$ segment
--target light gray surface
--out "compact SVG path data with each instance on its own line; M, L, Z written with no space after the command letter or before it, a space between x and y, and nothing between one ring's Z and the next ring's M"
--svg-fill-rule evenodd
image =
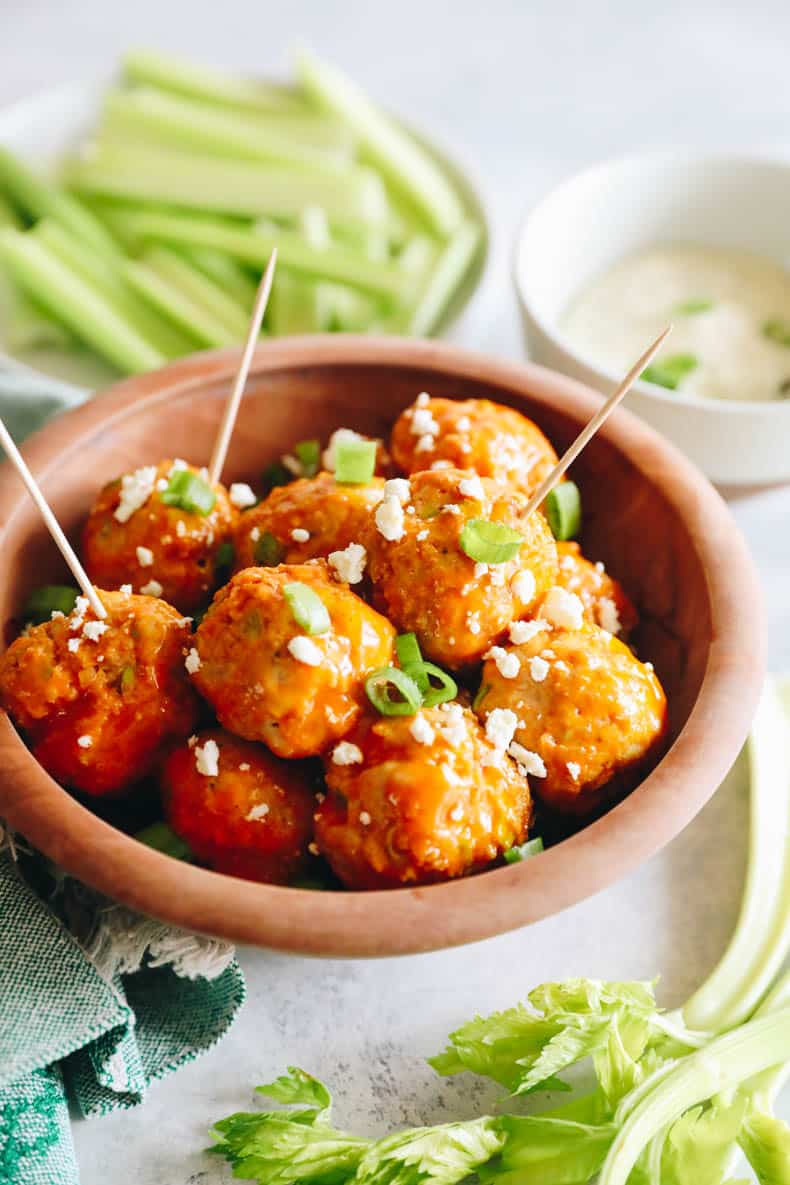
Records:
M623 0L595 3L401 0L396 4L291 0L286 4L226 0L217 5L139 0L126 5L48 0L3 0L0 4L0 103L55 84L103 72L125 46L147 43L270 74L286 67L289 47L307 42L353 72L383 102L436 138L477 176L494 226L494 250L484 286L454 337L470 346L517 358L521 351L510 273L510 251L521 212L551 184L590 161L646 145L790 147L790 75L787 69L790 11L786 3L646 3ZM662 975L662 996L669 1003L681 1000L713 964L732 928L740 890L746 811L741 797L725 788L684 835L632 877L596 898L530 929L463 950L379 963L313 962L244 950L251 997L234 1031L214 1053L152 1090L144 1108L75 1127L85 1185L178 1185L226 1181L221 1168L199 1154L211 1119L251 1103L250 1088L294 1061L324 1076L337 1090L339 1119L364 1131L473 1113L481 1101L467 1081L439 1083L420 1062L462 1018L511 1003L539 981L576 974L616 977ZM733 507L761 569L769 612L773 669L790 669L788 490L740 499Z

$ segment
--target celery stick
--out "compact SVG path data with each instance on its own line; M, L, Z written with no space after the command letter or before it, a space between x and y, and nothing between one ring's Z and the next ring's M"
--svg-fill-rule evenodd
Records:
M271 294L268 315L268 323L273 336L279 336L318 332L322 330L316 296L316 284L308 280L280 271L275 280Z
M11 227L17 229L23 229L25 223L11 202L0 193L0 227Z
M57 185L38 177L20 160L0 145L0 192L33 221L48 216L64 225L81 239L91 243L96 250L113 255L118 255L118 248L105 228L74 196L64 191Z
M298 55L296 66L297 74L306 91L322 107L331 111L348 124L359 138L368 156L397 191L401 193L416 207L431 229L445 238L458 229L465 215L460 198L443 171L411 136L380 111L350 79L309 52Z
M103 357L123 371L133 373L154 368L166 361L164 355L130 325L107 302L103 293L66 265L29 233L3 229L0 233L0 257L18 284L54 317Z
M105 99L104 122L99 139L118 132L149 141L154 139L187 151L202 151L240 159L277 163L326 171L331 173L346 172L352 167L347 154L340 156L333 151L300 144L287 129L279 130L260 120L249 120L233 111L218 110L205 104L192 102L153 90L111 91Z
M249 311L194 266L179 256L177 252L159 245L148 250L143 257L143 262L165 281L181 291L187 297L221 322L236 340L244 340L249 322Z
M435 332L470 266L480 243L480 228L475 224L468 221L463 223L444 248L437 261L411 318L408 331L415 336L428 336Z
M6 311L3 338L5 348L13 352L53 347L63 349L73 345L74 338L63 325L55 321L20 288L14 288L9 297L9 306Z
M199 340L167 321L131 288L121 270L123 265L93 252L90 247L76 239L63 226L45 218L30 232L65 264L98 289L121 317L147 339L169 360L194 351Z
M202 346L220 347L237 343L240 339L210 312L196 303L177 286L165 279L146 263L141 261L128 261L124 268L124 273L132 287L162 313L195 337Z
M397 263L405 272L418 277L426 277L437 261L439 247L436 241L425 235L415 235L406 242L397 257Z
M322 331L333 332L363 333L368 331L381 312L380 304L372 297L341 285L322 281L316 287L316 305L319 324Z
M411 287L410 278L394 265L373 263L353 251L334 245L322 251L313 250L296 231L278 230L269 232L234 226L217 220L188 215L148 213L144 211L126 209L115 211L112 216L126 234L139 240L217 249L258 268L265 266L274 247L278 247L279 267L292 270L314 278L332 280L388 298L400 299L408 295Z
M254 281L242 265L227 255L209 248L181 248L181 254L198 268L208 277L230 294L246 309L251 309L255 299L257 287Z
M296 219L307 205L322 205L330 218L341 223L387 225L390 215L386 194L379 177L371 170L358 167L344 176L292 168L157 149L120 148L105 145L87 159L75 158L65 164L63 177L69 186L81 192L176 205L197 210L247 216L265 215Z
M148 84L173 93L201 99L224 106L246 108L264 112L268 111L301 113L308 109L304 99L290 88L226 75L209 67L199 66L168 54L144 50L129 52L123 63L124 76L135 83Z

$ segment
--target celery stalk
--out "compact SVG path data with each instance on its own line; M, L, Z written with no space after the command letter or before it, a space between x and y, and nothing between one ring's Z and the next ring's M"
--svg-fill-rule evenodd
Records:
M54 347L63 350L73 344L73 337L64 326L55 321L30 298L21 288L15 287L9 296L9 306L6 312L3 338L6 349L15 352Z
M197 305L216 317L238 341L243 341L246 335L250 312L195 267L180 257L176 252L164 247L155 247L148 250L143 257L143 262L165 281L181 291Z
M157 273L153 268L143 261L128 261L124 268L124 273L132 287L154 307L186 331L191 333L202 346L219 347L236 344L240 338L209 311L196 303L177 286Z
M343 175L184 153L170 150L102 145L91 157L67 160L63 172L65 183L79 192L169 204L207 212L246 216L266 215L296 219L308 205L322 205L331 221L387 226L391 215L381 179L371 170L359 167Z
M0 145L0 191L19 209L25 212L32 222L48 216L65 226L81 239L92 244L95 250L117 256L118 250L109 233L79 200L56 185L38 177L20 160L7 149Z
M252 308L255 299L257 288L255 283L243 266L226 254L209 248L182 248L181 254L208 277L230 294L245 308Z
M200 99L223 106L239 107L264 112L303 112L307 109L304 100L290 88L229 76L208 67L199 66L168 54L144 50L129 52L123 63L123 75L130 81L157 87L165 91Z
M270 299L268 321L272 334L278 337L297 334L318 332L323 328L320 322L317 300L316 283L281 271L276 277Z
M21 217L12 203L0 193L0 227L11 227L17 229L23 229L24 225L24 221Z
M0 259L5 263L14 279L30 297L37 301L57 320L66 326L80 339L121 370L132 373L152 369L163 364L166 358L108 304L102 292L69 267L29 233L3 229L0 233Z
M108 302L125 321L152 344L168 359L174 359L193 351L198 343L197 339L168 322L131 288L121 271L123 264L94 253L88 245L80 242L59 224L45 218L30 232L65 264L100 291Z
M297 57L296 72L307 93L322 107L332 112L349 125L358 137L368 157L381 171L395 190L403 194L416 208L432 230L444 237L453 234L463 221L464 211L460 198L443 171L411 136L380 111L350 79L309 52L303 52Z
M410 321L409 332L415 336L429 336L436 330L452 298L458 289L474 258L480 242L480 228L474 223L468 221L463 223L453 235L439 255Z

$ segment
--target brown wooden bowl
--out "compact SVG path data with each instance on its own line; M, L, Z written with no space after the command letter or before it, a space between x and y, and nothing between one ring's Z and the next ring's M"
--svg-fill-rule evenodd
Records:
M183 864L143 846L91 813L52 780L32 757L9 720L0 716L0 815L66 870L129 906L190 929L283 950L327 956L379 956L443 948L495 935L550 915L601 889L642 862L679 833L711 796L730 767L748 731L763 675L764 635L759 587L749 553L724 503L700 474L676 450L626 412L618 411L573 467L585 501L584 548L622 580L642 613L640 653L653 661L669 695L671 747L652 773L612 811L535 859L442 885L377 892L323 892L259 885ZM256 353L226 472L236 480L255 480L264 466L296 439L328 434L341 424L384 436L399 411L424 389L441 396L487 395L532 415L561 451L600 404L600 397L578 383L536 366L503 363L444 344L388 339L318 336L263 344ZM164 455L207 459L239 354L224 351L193 356L159 371L119 383L101 397L55 421L27 444L25 454L63 526L75 535L101 483ZM0 581L0 621L11 619L32 587L62 575L57 554L15 474L5 465L0 472L0 522L4 560Z

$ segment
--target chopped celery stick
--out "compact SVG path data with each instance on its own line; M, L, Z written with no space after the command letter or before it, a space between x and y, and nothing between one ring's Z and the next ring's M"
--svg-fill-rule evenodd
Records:
M473 260L480 242L480 229L475 223L465 222L444 247L429 278L425 289L413 313L408 330L413 336L429 336L437 329L453 297L457 291Z
M106 258L94 252L89 245L79 241L65 228L49 219L43 219L30 232L69 267L102 292L107 300L124 320L146 338L168 359L174 359L193 351L199 342L192 334L186 334L172 323L164 320L129 284L122 272L123 262Z
M0 230L0 258L18 284L53 316L99 354L124 372L133 373L156 368L166 361L164 355L112 308L101 291L68 266L28 232L9 230Z
M405 272L420 277L425 277L436 262L438 251L438 243L425 235L415 235L405 243L397 258L397 263Z
M81 239L91 243L95 249L107 254L118 255L118 249L109 233L93 215L79 200L56 185L37 176L20 160L7 149L0 145L0 192L33 221L49 216L68 228Z
M142 260L166 282L171 284L196 304L218 319L238 341L244 340L248 329L249 313L244 307L195 267L183 259L175 252L165 247L154 247L146 252Z
M309 95L322 107L331 111L348 124L359 138L369 159L382 171L395 190L399 191L415 206L431 228L445 238L457 230L464 218L464 210L458 194L443 171L411 136L392 121L370 101L360 88L343 74L308 52L303 52L297 57L296 70L298 78Z
M381 304L375 298L343 285L326 282L322 282L316 285L316 301L317 317L321 330L325 332L337 332L360 333L367 332L381 313Z
M55 321L43 310L21 288L14 288L9 297L9 304L4 320L3 344L11 352L51 348L67 348L73 344L73 337L63 325Z
M0 194L0 227L7 226L16 229L23 229L25 224L24 221L17 211L12 202Z
M287 129L278 130L263 121L247 120L244 116L148 89L112 90L105 99L104 120L100 141L115 132L129 133L149 142L153 139L188 151L207 152L221 156L254 161L271 162L332 172L348 171L352 166L347 155L339 156L334 152L299 144Z
M227 75L211 68L194 64L172 55L148 50L134 50L127 55L123 64L124 77L136 83L148 84L170 92L204 100L224 106L247 108L263 112L270 111L301 113L309 109L298 93L287 87Z
M66 184L80 192L169 204L205 212L247 216L265 215L297 219L306 205L317 204L323 207L332 222L387 226L390 214L387 196L380 178L373 170L355 166L354 171L343 175L276 165L226 159L171 150L103 144L88 158L73 158L65 163L63 174Z
M332 280L386 297L397 299L406 298L413 286L410 278L394 265L373 263L351 250L335 245L320 252L310 247L298 233L279 229L269 232L232 225L219 219L203 218L193 215L149 213L144 210L125 209L111 214L114 226L116 219L125 234L143 241L156 241L169 245L182 244L190 246L209 247L225 252L258 268L265 267L273 247L278 247L279 269L290 269L316 279Z
M319 332L324 328L320 321L316 295L317 284L283 271L279 271L275 279L270 299L268 324L273 335L280 336Z
M198 305L176 285L161 276L147 262L130 260L124 266L124 273L132 287L156 309L193 335L202 346L221 347L238 343L239 338L228 327L204 308Z
M255 299L257 288L255 282L242 265L227 255L209 248L181 248L181 254L246 308L252 308Z
M317 205L310 205L301 210L300 225L305 240L312 246L318 249L324 249L331 246L332 238L328 219L325 210Z

